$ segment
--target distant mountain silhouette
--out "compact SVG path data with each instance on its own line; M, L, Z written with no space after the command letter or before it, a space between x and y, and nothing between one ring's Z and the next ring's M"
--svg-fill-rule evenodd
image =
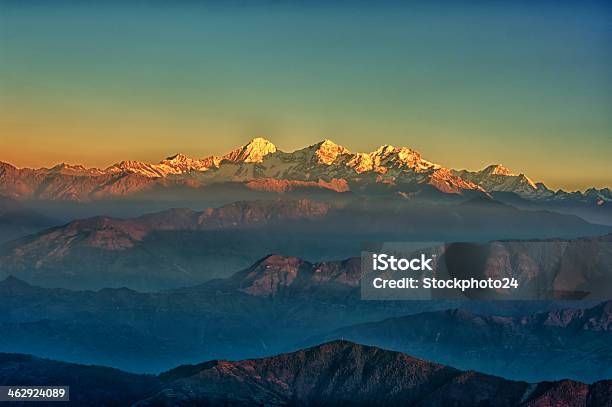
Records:
M159 371L183 361L223 358L232 359L267 355L332 339L344 338L406 352L425 358L467 369L478 370L523 380L550 380L568 377L589 382L611 377L612 337L610 319L610 303L578 309L581 303L572 302L563 308L555 303L536 302L360 301L355 279L354 260L315 264L291 257L269 256L228 279L214 280L198 286L152 293L143 293L124 288L83 291L35 287L11 276L0 283L0 309L10 310L0 316L0 351L31 353L58 359L111 365L134 371ZM411 314L460 306L464 309ZM538 313L534 311L552 308L550 312Z
M453 170L424 159L420 153L410 148L384 145L369 153L354 153L330 140L325 140L292 152L281 152L270 140L256 138L224 155L215 155L203 158L194 158L181 154L172 155L155 164L126 160L101 169L61 163L51 168L18 168L8 163L0 162L0 194L24 200L83 202L138 199L142 200L178 202L188 196L198 201L209 200L218 195L234 198L229 200L250 199L267 194L304 194L311 197L328 194L331 200L347 193L360 196L399 196L417 199L421 195L429 195L432 190L440 193L435 198L443 200L443 195L452 195L467 198L509 193L508 199L519 198L542 208L556 208L596 219L611 219L612 193L609 188L596 189L592 188L584 192L553 191L543 184L535 182L522 173L515 173L499 164L489 166L479 171Z
M435 406L445 405L462 406L489 405L500 406L609 406L612 401L612 381L602 381L591 385L569 380L531 384L519 381L512 381L471 371L464 371L414 358L408 355L344 341L335 341L299 351L270 357L232 362L219 360L196 365L180 366L157 377L130 374L103 367L77 365L36 358L24 355L0 354L0 385L21 383L70 386L71 400L82 405L122 405L151 406L172 405L243 406L336 405Z
M569 376L589 382L612 377L612 300L589 308L572 308L555 310L518 317L479 314L459 309L422 313L341 328L329 334L311 339L313 343L340 338L410 353L419 357L466 369L476 369L501 376L531 381L545 379L552 380Z
M127 219L100 216L76 221L7 243L0 248L0 277L11 274L37 284L75 288L96 288L126 286L142 290L152 290L197 284L218 277L226 277L236 270L247 267L267 253L285 253L313 260L358 256L363 241L478 241L496 239L563 238L609 233L612 228L590 224L577 217L542 211L524 211L502 204L486 201L424 205L407 201L382 200L345 203L328 203L303 199L280 199L267 201L243 201L201 211L186 209L172 209Z

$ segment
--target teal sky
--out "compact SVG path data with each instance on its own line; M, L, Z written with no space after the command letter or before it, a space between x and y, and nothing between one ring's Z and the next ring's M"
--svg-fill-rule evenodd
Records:
M591 186L612 186L612 57L611 7L605 2L485 2L481 1L385 2L188 2L4 1L0 0L0 159L21 166L51 165L63 161L101 167L123 159L155 161L179 151L198 157L224 152L257 136L269 137L280 149L293 150L328 137L354 151L370 151L382 144L405 145L421 151L425 158L452 168L478 169L498 162L554 188L576 189Z

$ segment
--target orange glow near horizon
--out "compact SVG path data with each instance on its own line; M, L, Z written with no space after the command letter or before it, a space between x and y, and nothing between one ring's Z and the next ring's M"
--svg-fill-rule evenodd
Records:
M609 6L603 3L532 4L520 2L445 5L444 14L435 2L392 2L384 4L325 2L315 6L299 2L265 2L253 7L232 2L211 8L195 2L127 2L60 2L52 8L17 2L0 3L0 159L20 167L49 167L62 162L102 168L123 160L155 162L179 152L198 158L225 153L257 136L269 138L282 151L292 151L328 138L352 151L370 152L383 144L411 147L430 160L448 168L476 170L499 163L553 189L571 190L612 186L612 135Z

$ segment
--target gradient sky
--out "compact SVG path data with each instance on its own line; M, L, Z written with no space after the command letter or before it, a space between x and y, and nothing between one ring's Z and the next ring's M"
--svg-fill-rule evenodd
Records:
M498 162L554 188L570 189L612 186L612 7L604 1L546 2L423 1L419 2L276 2L254 1L215 2L165 1L0 1L0 159L21 166L49 166L62 161L103 167L125 158L155 162L178 151L197 157L226 152L258 135L269 138L286 152L328 138L355 151L370 151L382 144L405 145L419 150L425 158L451 168L477 169Z

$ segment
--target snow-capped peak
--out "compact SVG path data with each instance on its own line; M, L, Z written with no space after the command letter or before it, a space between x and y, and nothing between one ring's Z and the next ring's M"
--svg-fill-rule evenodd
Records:
M381 145L380 147L375 150L371 153L370 154L377 156L385 156L390 154L396 151L396 147L395 147L391 145Z
M520 182L526 183L527 185L537 191L538 187L534 181L533 181L525 175L521 173L521 174L518 175L518 180L519 178Z
M258 137L253 139L247 144L232 151L222 158L231 161L254 162L261 162L266 155L277 152L276 146L271 142L264 138Z
M207 161L195 159L180 153L169 157L162 161L157 165L164 173L169 174L178 174L189 171L194 170L202 171L208 169L209 166Z
M315 154L318 158L319 163L323 163L327 165L331 165L338 157L340 155L346 154L350 154L349 150L343 147L336 144L332 141L328 139L326 139L310 147L315 147Z
M380 173L385 173L390 167L401 168L408 168L417 172L440 168L440 166L425 160L421 156L419 152L406 147L395 147L391 145L382 145L377 149L369 153L358 153L349 161L348 165L352 167L359 173L373 170Z
M43 168L36 170L50 176L62 176L71 182L75 182L75 176L102 176L105 183L111 175L129 184L138 177L157 178L170 177L168 184L176 180L191 186L197 186L201 183L230 182L250 182L257 179L297 182L333 183L338 182L350 189L353 182L355 187L364 190L370 182L381 183L399 188L403 185L429 184L444 192L457 193L466 190L479 190L486 193L497 192L509 192L517 194L524 198L533 200L554 199L562 200L575 199L606 205L612 201L612 192L607 188L568 193L561 191L554 192L541 183L535 183L522 173L515 173L500 164L490 165L478 171L452 170L423 159L419 152L410 148L383 145L370 152L354 153L328 139L289 153L279 152L274 144L264 138L258 137L225 155L214 155L201 159L192 158L184 154L174 154L155 164L136 161L122 161L105 169L87 168L78 165L60 164L52 168ZM21 170L0 161L0 175L16 173Z
M193 161L193 159L181 153L179 153L168 157L162 162L178 163L182 163L186 162Z
M103 173L100 169L96 168L87 168L82 165L74 165L66 163L61 163L54 166L48 170L49 172L66 175L81 175L86 176L99 175Z
M460 171L454 171L454 174L465 180L476 184L488 191L499 191L516 193L524 197L531 197L535 195L540 196L549 195L552 193L542 184L538 185L522 173L516 174L500 164L497 164L488 166L482 170L476 172L472 172L464 170Z
M515 174L507 168L500 164L493 164L495 165L490 165L481 171L484 175L491 175L512 176L516 176L516 174Z

